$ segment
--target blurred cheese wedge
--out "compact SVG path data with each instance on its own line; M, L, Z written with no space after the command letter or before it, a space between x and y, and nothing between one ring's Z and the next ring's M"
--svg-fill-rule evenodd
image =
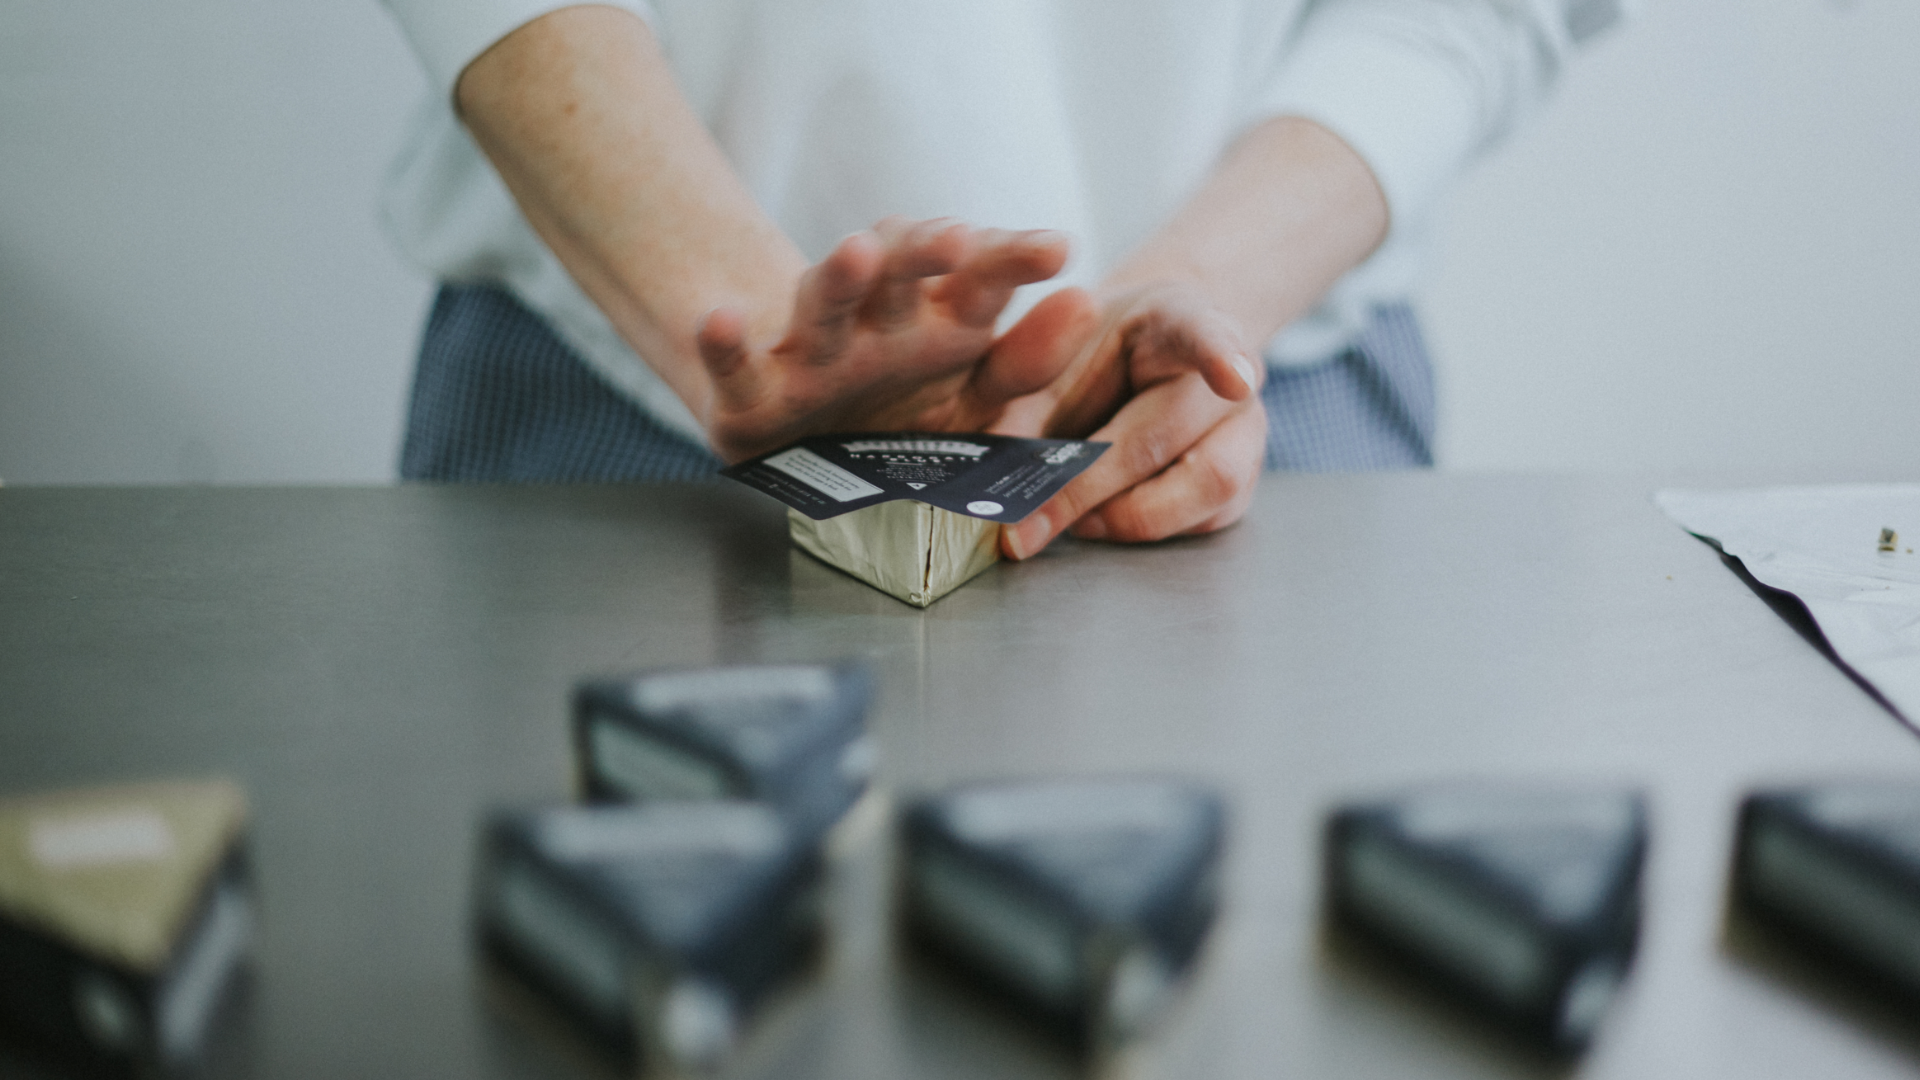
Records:
M1590 1041L1631 964L1638 936L1641 875L1647 843L1646 811L1640 794L1624 790L1570 790L1462 783L1339 808L1329 819L1326 836L1328 912L1337 925L1374 942L1509 1027L1560 1052L1578 1052Z
M1743 909L1771 926L1812 946L1811 951L1836 962L1867 989L1889 992L1904 1007L1920 1000L1920 784L1908 780L1828 784L1753 793L1744 800L1739 818L1732 893Z
M911 804L904 817L902 884L905 921L912 939L981 979L994 992L1088 1051L1105 1052L1150 1026L1189 969L1215 916L1225 837L1225 806L1215 793L1178 781L1138 778L1035 781L967 786Z
M709 1072L725 1063L755 1005L811 962L820 940L819 859L813 847L796 838L770 808L747 802L697 801L606 807L560 807L495 814L483 827L475 909L480 939L490 952L567 1013L587 1035L638 1071L677 1075Z
M228 781L138 784L45 793L0 801L0 1027L95 1067L181 1063L194 1057L250 937L252 914L242 843L247 801L239 788Z
M878 755L864 725L873 690L871 674L859 663L742 665L663 669L581 683L574 693L574 731L582 790L593 803L734 799L760 800L780 811L801 836L811 839L825 834L867 789Z

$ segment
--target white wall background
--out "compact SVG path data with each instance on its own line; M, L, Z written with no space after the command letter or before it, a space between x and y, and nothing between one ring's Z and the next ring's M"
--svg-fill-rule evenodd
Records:
M1920 471L1920 3L1904 0L1643 0L1640 19L1573 70L1549 113L1471 179L1455 202L1425 309L1442 376L1442 460L1452 468L1583 469L1756 466Z
M1435 278L1423 302L1442 378L1443 464L1453 468L1652 469L1741 465L1847 470L1920 465L1920 5L1911 0L1646 0L1640 20L1583 58L1549 111L1463 187L1443 230ZM14 483L376 481L392 477L409 364L429 289L392 255L373 221L376 184L422 83L397 32L374 0L177 0L169 4L9 0L0 7L0 477Z
M374 0L184 0L148 4L97 0L0 1L0 477L12 483L386 480L392 477L410 358L429 288L400 263L377 230L374 193L423 82L403 41Z

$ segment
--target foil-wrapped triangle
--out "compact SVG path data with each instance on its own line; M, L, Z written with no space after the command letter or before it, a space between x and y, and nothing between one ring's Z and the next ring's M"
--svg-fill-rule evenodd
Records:
M1021 521L1094 461L1108 444L1058 439L1030 439L974 433L885 432L810 436L790 446L723 470L723 474L779 499L789 507L790 535L798 548L909 604L925 607L997 562L1001 526Z
M798 548L912 605L924 608L992 566L999 558L1000 523L959 514L917 501L899 499L820 521L789 509L790 535Z

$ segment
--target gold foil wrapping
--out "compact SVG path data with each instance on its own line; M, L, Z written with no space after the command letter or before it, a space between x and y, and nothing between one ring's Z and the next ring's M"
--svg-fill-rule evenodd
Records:
M955 513L913 500L893 500L820 521L789 510L790 534L795 544L812 555L909 604L924 608L991 566L999 557L1000 523Z
M209 882L245 826L245 796L235 783L217 781L140 784L49 793L0 800L0 916L41 929L88 953L141 972L157 972L168 962Z

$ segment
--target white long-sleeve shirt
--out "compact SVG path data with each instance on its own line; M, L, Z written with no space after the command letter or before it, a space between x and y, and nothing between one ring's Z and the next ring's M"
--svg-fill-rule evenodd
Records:
M1092 284L1176 210L1240 132L1269 116L1302 115L1334 131L1367 161L1386 196L1391 222L1388 240L1264 350L1273 365L1312 364L1340 352L1359 333L1373 305L1405 299L1412 285L1432 204L1449 182L1545 95L1572 46L1619 20L1621 0L974 0L617 0L652 25L682 90L759 203L813 261L844 236L894 212L916 218L951 216L979 226L1060 229L1074 238L1074 256L1059 280L1024 289L1010 316L1060 284ZM386 0L430 75L430 93L387 183L383 210L390 233L408 258L445 281L493 281L513 291L607 380L665 423L703 444L704 434L687 408L618 335L524 221L508 192L452 112L452 88L464 66L502 36L568 0Z

